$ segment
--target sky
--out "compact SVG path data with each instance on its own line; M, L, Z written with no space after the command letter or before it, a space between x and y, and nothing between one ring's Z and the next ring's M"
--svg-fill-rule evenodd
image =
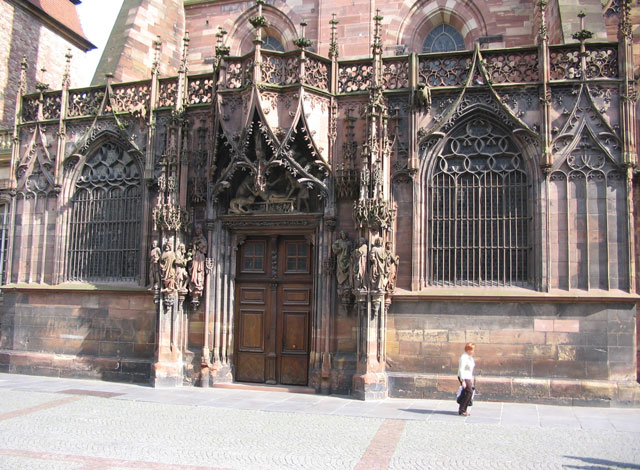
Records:
M85 35L97 48L87 53L87 62L92 71L88 76L88 81L90 82L101 56L110 33L121 7L123 0L82 0L81 4L76 6ZM80 86L87 86L91 83L85 83Z

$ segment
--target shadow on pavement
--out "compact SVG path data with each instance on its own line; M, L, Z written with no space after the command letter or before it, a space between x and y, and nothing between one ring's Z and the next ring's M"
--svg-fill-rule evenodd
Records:
M584 457L568 456L564 457L581 461L586 465L575 464L577 465L566 465L562 468L571 469L605 470L618 469L640 469L640 465L636 464L610 461L602 459Z
M452 415L458 415L458 411L447 411L439 410L419 409L401 409L400 411L416 413L423 414L431 414Z

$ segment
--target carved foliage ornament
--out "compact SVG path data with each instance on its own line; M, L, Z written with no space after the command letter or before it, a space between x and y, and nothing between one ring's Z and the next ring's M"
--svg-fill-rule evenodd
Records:
M254 120L242 137L240 149L231 139L224 139L230 159L215 177L212 194L214 200L222 192L234 185L233 189L236 193L234 203L230 209L232 213L244 213L253 202L267 203L270 210L278 210L293 211L305 206L311 189L317 190L319 197L327 197L327 189L324 181L328 175L328 168L325 162L319 159L312 140L301 116L298 124L291 128L281 143L274 139L270 128L262 122L257 111ZM234 176L239 169L247 173L240 178ZM279 190L284 199L276 197ZM276 186L280 187L277 192L272 189ZM295 197L293 201L288 200Z
M360 199L354 202L353 211L353 218L357 227L361 228L368 227L372 229L379 230L383 229L387 230L391 228L394 218L394 211L389 202L383 199Z

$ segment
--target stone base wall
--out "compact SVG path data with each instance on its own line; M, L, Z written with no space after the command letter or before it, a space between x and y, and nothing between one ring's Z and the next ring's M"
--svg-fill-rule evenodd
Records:
M0 343L0 371L53 376L87 378L133 382L148 382L155 351L156 311L151 292L137 290L127 291L85 291L37 289L4 289L4 309L2 317Z
M456 390L458 360L467 341L476 343L476 374L483 382L484 394L491 399L574 400L611 400L619 396L618 384L637 384L636 349L636 309L634 303L556 303L519 301L488 302L416 301L407 302L393 300L388 318L387 347L387 370L390 376L390 396L432 397L447 396ZM593 381L603 381L594 388L605 391L593 393Z
M635 406L640 406L640 385L636 382L624 382L527 378L490 377L477 376L476 381L476 401L500 401L571 406ZM389 396L398 398L441 399L454 401L458 385L457 377L452 375L388 373Z

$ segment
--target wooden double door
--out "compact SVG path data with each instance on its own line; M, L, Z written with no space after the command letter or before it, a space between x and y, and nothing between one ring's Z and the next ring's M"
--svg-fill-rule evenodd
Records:
M237 259L235 304L235 381L295 385L307 385L310 343L310 328L313 287L311 245L304 236L280 236L247 237L240 247Z

